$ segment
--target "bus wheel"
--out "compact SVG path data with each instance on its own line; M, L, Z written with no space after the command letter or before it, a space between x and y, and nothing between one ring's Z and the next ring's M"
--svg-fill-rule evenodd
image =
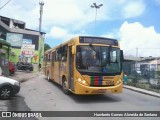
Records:
M47 79L50 83L49 71L47 74Z
M62 88L64 93L65 94L69 94L70 92L67 87L67 82L65 78L63 78Z

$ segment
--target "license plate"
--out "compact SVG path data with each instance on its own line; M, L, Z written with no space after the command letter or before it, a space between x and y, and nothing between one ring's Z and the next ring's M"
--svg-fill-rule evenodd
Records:
M112 93L112 91L110 90L106 90L106 93Z
M98 92L101 93L105 93L107 91L104 89L99 89Z

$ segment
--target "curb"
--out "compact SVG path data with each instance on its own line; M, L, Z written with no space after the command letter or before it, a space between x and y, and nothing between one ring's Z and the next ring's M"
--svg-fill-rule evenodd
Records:
M123 88L124 88L134 91L145 94L156 97L160 98L160 94L152 91L150 91L143 89L130 86L124 85L123 84Z

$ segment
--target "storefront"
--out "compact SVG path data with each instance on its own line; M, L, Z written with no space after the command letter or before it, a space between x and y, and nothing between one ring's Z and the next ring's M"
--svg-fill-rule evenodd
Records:
M13 19L2 16L0 16L0 38L5 39L7 43L10 43L10 49L9 61L10 61L16 64L18 62L25 62L33 64L34 68L34 71L38 71L38 65L41 64L43 65L44 45L45 32L40 32L35 30L29 29L25 27L25 22L18 20ZM4 52L2 49L2 53L4 54ZM5 58L7 57L6 55Z
M2 72L5 76L9 76L9 69L8 65L10 53L10 45L11 47L10 43L9 43L2 39L0 39L0 66L2 70Z

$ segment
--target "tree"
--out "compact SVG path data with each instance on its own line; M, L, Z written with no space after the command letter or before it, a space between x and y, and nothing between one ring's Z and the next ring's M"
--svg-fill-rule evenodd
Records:
M44 46L44 51L46 51L51 48L48 44L45 43Z

